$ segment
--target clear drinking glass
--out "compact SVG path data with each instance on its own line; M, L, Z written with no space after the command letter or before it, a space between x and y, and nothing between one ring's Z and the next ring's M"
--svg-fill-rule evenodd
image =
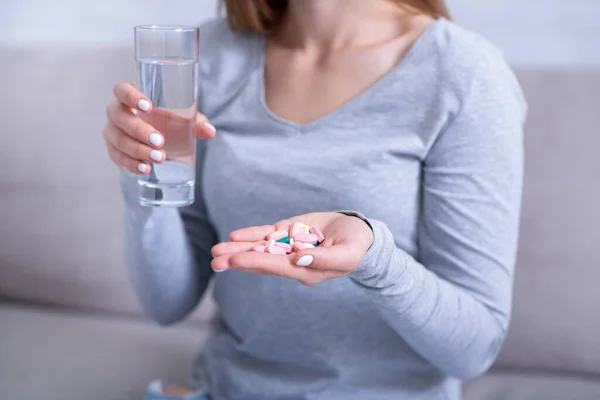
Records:
M187 26L163 26L150 25L135 27L135 49L137 65L137 88L152 101L153 108L150 113L137 113L165 137L163 148L166 154L166 160L161 164L151 164L151 172L139 178L139 203L145 206L180 207L194 203L195 165L195 147L194 126L197 109L197 76L199 28Z

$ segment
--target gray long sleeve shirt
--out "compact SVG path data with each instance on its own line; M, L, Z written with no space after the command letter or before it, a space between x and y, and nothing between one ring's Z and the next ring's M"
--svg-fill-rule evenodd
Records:
M335 111L309 124L296 124L277 117L265 104L264 87L265 37L257 34L233 34L222 20L207 23L201 28L200 109L218 129L216 140L198 143L196 205L182 210L137 206L135 177L123 174L122 183L126 205L126 261L135 291L148 314L164 325L182 319L197 305L212 276L210 248L237 228L271 223L300 214L317 211L354 210L367 218L374 231L374 242L358 269L349 276L307 288L294 281L233 271L216 274L214 295L220 311L221 327L202 351L192 369L192 383L209 391L215 399L330 399L335 400L460 399L460 381L482 374L495 360L509 324L522 180L522 133L526 107L519 85L500 53L483 39L441 18L422 35L401 64L356 98Z

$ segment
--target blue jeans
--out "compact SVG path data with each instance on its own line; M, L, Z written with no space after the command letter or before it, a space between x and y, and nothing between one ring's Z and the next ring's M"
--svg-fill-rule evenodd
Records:
M162 382L158 381L154 381L149 385L145 395L141 400L210 400L210 397L206 394L198 392L191 393L181 397L177 396L169 396L162 394L163 388Z
M177 397L154 394L149 394L148 392L143 398L142 400L210 400L210 398L203 394L194 394L188 395L184 397Z
M196 393L190 394L183 397L177 397L169 396L158 394L150 393L146 393L142 400L211 400L208 396L204 394Z
M188 395L184 397L177 397L169 396L154 394L149 394L147 393L143 398L142 400L210 400L210 398L203 394L194 394Z

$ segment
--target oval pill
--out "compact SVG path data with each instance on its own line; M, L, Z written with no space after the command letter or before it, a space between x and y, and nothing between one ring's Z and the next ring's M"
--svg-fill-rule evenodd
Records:
M257 246L252 249L256 252L264 253L266 248L265 246Z
M283 238L276 241L276 242L289 244L292 239L289 237L287 236Z
M278 246L273 246L267 249L267 250L270 254L279 255L284 255L286 254L286 250Z
M280 230L273 232L267 236L267 240L271 240L277 241L284 238L288 236L288 232L284 230Z
M292 252L292 248L293 249L291 245L284 243L277 242L276 241L275 246L283 248L286 252L287 253L288 253Z
M298 234L303 233L308 233L309 231L307 226L306 225L299 222L295 222L292 226L290 234L290 237L293 237Z
M268 240L265 246L266 248L270 248L274 246L275 245L275 241L271 239L269 240Z
M317 236L317 241L319 242L323 242L325 238L324 237L323 233L317 228L315 227L311 227L310 233L316 236Z
M299 242L295 242L294 247L295 247L297 251L302 251L300 250L315 248L313 247L316 247L309 243Z
M315 243L318 241L318 237L313 234L301 233L294 236L294 240L306 243Z

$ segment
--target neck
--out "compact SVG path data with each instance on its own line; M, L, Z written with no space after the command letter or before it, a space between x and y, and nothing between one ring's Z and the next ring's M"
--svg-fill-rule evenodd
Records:
M308 49L333 50L340 47L367 45L396 36L402 33L402 22L409 13L391 1L383 0L290 0L287 14L277 36L290 46Z

